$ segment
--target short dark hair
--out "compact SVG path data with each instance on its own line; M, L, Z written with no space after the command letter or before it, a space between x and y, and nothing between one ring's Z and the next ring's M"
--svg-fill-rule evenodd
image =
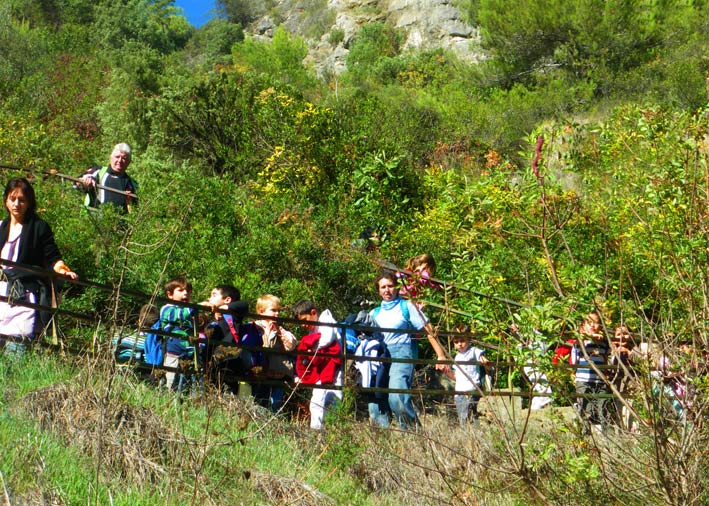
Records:
M18 177L10 180L7 184L4 191L3 206L5 204L9 195L14 191L18 189L21 190L27 201L28 207L25 215L29 217L35 214L36 210L36 197L34 189L29 181L23 177ZM9 210L6 209L7 213L9 218Z
M180 288L184 289L191 292L192 290L192 284L184 277L176 277L167 282L164 288L165 290L165 294L168 295L172 293L175 289Z
M450 338L451 341L462 340L471 341L472 339L471 330L469 326L465 324L461 323L456 325L453 329L454 334L451 335Z
M310 300L300 300L293 305L292 310L295 319L298 319L300 315L306 314L310 314L313 310L317 311L315 304Z
M396 276L393 272L386 270L384 270L380 272L375 281L375 287L378 288L379 282L383 279L387 279L391 281L396 285L398 285L398 280Z
M158 320L159 316L159 311L155 304L147 303L140 307L139 315L138 319L140 324L145 327L149 327Z
M240 301L240 291L235 286L231 285L221 284L223 285L218 285L213 288L219 290L223 298L229 297L234 301Z

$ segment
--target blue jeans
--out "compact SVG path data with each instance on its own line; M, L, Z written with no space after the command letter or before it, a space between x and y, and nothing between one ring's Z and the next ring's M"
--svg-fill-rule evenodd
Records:
M7 341L4 348L4 355L10 357L14 359L19 359L23 357L28 349L28 345L22 342Z
M261 406L270 409L271 413L276 413L283 405L285 394L285 387L274 385L267 385L255 383L252 386L252 393L255 402Z
M454 398L459 422L461 427L465 427L466 423L468 419L469 411L472 411L473 418L473 422L477 424L478 422L478 405L479 397L476 393L471 395L455 395Z
M284 387L272 386L270 390L270 400L269 398L270 410L274 413L278 411L283 405L285 395L285 391Z
M409 393L388 393L388 405L396 418L401 429L405 430L418 426L419 422ZM411 389L414 369L414 363L400 363L396 362L391 364L389 374L388 389ZM418 350L414 342L407 344L388 345L387 348L392 358L399 359L414 359L418 357ZM385 428L389 426L389 417L388 412L384 412L380 403L372 402L368 404L370 419L374 424Z

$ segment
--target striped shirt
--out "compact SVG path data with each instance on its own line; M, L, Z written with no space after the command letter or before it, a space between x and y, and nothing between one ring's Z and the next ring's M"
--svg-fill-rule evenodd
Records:
M606 342L598 341L584 341L583 344L586 354L582 351L580 343L576 343L572 350L571 359L571 363L577 366L575 373L575 381L578 383L602 383L603 379L590 365L589 361L586 357L587 354L591 362L598 366L604 366L608 364L610 353L609 347ZM600 371L605 375L604 371L601 367Z
M190 338L194 331L194 309L187 307L179 306L171 304L166 304L161 309L160 314L161 330L175 334L177 336L167 338L167 343L166 352L172 355L177 355L181 357L191 357L195 348L190 344Z

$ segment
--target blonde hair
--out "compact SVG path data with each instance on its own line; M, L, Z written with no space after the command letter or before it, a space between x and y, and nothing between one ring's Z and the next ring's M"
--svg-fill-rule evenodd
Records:
M256 305L256 313L260 314L270 307L279 310L282 308L282 304L280 298L276 296L268 294L265 294L258 298Z

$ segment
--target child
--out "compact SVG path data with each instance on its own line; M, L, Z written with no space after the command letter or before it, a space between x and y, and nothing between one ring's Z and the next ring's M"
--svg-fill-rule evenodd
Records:
M112 341L114 353L114 357L117 364L132 364L141 363L143 359L145 336L145 331L141 329L149 328L158 320L159 314L156 307L152 304L148 303L141 307L138 315L137 328L132 332L127 335L118 334Z
M533 393L529 405L529 410L539 410L549 405L552 401L552 390L547 376L540 366L540 362L546 362L547 349L547 345L541 338L541 333L534 328L528 336L522 336L519 331L519 325L513 322L508 328L508 334L520 341L518 347L526 357L525 363L522 369L523 373L530 385Z
M305 384L321 385L326 384L342 385L342 362L340 357L339 334L336 327L331 326L317 325L317 323L337 323L329 310L325 310L319 313L313 302L308 300L302 300L293 305L293 314L296 319L312 323L305 325L314 332L304 337L298 347L299 351L317 354L315 356L305 355L297 357L297 367L299 374L299 380ZM342 391L319 388L313 388L309 409L311 417L310 428L318 430L323 428L326 408L342 399Z
M240 345L248 347L262 347L262 341L258 327L252 323L241 323L248 310L248 304L240 300L240 291L232 285L218 285L212 289L208 301L214 312L214 320L206 326L205 333L210 343L208 352L211 375L220 387L224 386L235 395L244 376L250 376L263 362L262 352L234 345Z
M456 392L471 392L472 394L456 393L454 397L459 422L461 427L465 427L469 411L472 411L474 425L479 423L477 406L482 389L484 376L484 366L489 362L485 356L484 351L472 345L470 337L468 333L469 329L464 328L462 333L451 337L456 350L455 363L447 374L448 376L455 379L456 383L455 388ZM472 364L464 364L460 362L476 362Z
M436 265L434 257L427 253L410 258L407 262L404 272L398 272L397 275L401 282L400 295L404 298L415 299L421 296L425 287L440 288L440 284L435 282L431 278L435 275Z
M295 337L292 333L280 326L276 320L262 319L255 322L262 332L263 348L289 352L295 350L297 342ZM265 357L265 374L267 379L292 380L294 373L294 360L287 354L267 353ZM275 296L266 294L258 299L256 305L256 314L278 318L282 307L280 299ZM275 385L263 385L262 393L264 401L268 402L271 412L278 412L282 406L285 391L283 386Z
M173 336L166 338L166 347L163 367L178 369L180 359L190 359L194 357L194 346L190 346L190 338L194 335L195 323L195 310L190 307L168 303L161 308L160 313L161 331L170 332ZM167 299L177 302L186 303L190 302L192 287L191 283L184 277L178 277L169 281L165 286L165 292ZM178 374L173 370L167 370L166 375L166 384L169 389L175 389L180 393L185 385L186 378L184 374Z
M575 382L577 398L576 407L583 424L584 433L590 433L591 424L602 430L605 428L607 414L606 410L607 398L588 398L586 395L594 395L611 393L605 379L605 373L602 369L599 374L592 365L603 367L608 364L610 352L609 347L601 331L601 318L597 312L591 311L580 326L578 342L574 345L571 355L571 364L576 366L575 375Z
M426 278L431 277L435 274L436 264L434 257L431 254L425 253L424 254L418 255L409 259L406 265L406 270L414 274L418 274Z
M573 348L577 341L577 336L575 331L570 328L562 328L561 332L554 350L551 360L553 367L549 370L548 378L556 399L563 405L572 404L575 397L575 387L573 377L573 371L571 367L571 356Z
M627 404L634 377L632 369L632 358L637 357L633 352L635 341L633 336L626 325L620 325L614 329L614 334L611 344L611 362L616 368L612 373L611 382L620 396L614 399L610 406L613 411L612 415L622 429L632 430L633 424L633 418Z

